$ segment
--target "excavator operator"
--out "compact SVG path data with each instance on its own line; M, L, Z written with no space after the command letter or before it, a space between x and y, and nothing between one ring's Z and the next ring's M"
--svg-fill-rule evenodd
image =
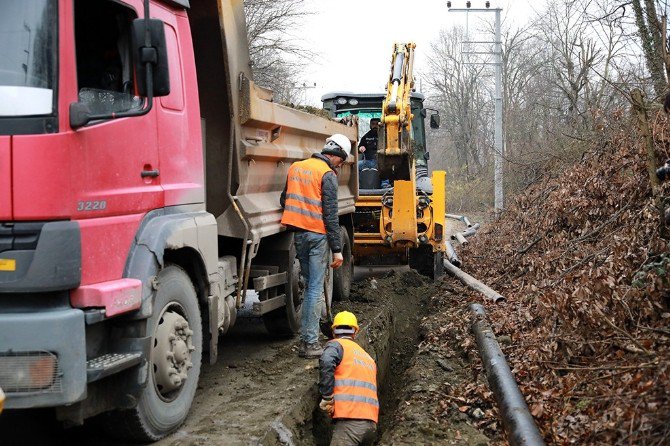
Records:
M359 171L366 168L377 168L377 161L376 159L378 143L378 130L380 119L378 118L372 118L370 121L370 130L362 136L358 145L358 149L361 154L362 159L358 162L358 167Z

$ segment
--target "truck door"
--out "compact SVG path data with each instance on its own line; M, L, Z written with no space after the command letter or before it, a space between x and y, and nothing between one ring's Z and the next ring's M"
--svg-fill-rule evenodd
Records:
M158 151L155 112L144 116L90 124L75 133L79 157L73 161L78 168L71 170L77 184L75 188L78 215L139 213L163 206L163 195L159 179ZM129 29L133 19L137 17L136 11L118 2L109 0L105 1L75 0L75 31L76 63L79 101L87 103L95 112L106 113L124 111L142 106L141 100L134 95L135 91ZM141 2L137 1L132 6L141 8Z
M20 219L41 219L63 217L79 219L118 215L139 214L163 206L163 193L160 185L155 112L144 116L92 122L76 131L62 134L58 147L49 147L36 141L14 138L14 217ZM86 104L94 114L107 114L141 108L142 100L136 96L131 53L130 26L142 4L135 0L125 3L108 0L98 1L74 0L74 48L61 47L61 53L74 50L76 58L75 66L69 70L76 72L77 101ZM35 184L34 164L41 166L38 178L56 184L67 183L68 203L60 203L57 209L46 203L36 206L31 205L27 195L32 194L37 197L48 195L49 184ZM63 62L60 76L74 76L68 70ZM55 152L61 153L63 158L54 161ZM55 204L64 198L60 197L52 197ZM60 45L72 45L70 41Z

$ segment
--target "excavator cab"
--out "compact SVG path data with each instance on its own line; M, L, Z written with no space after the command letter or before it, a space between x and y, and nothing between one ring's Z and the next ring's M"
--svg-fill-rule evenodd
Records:
M387 94L381 93L375 94L371 93L357 94L346 92L334 92L322 96L323 107L334 119L346 120L349 116L354 115L358 117L358 141L370 130L370 121L375 118L382 118L382 103ZM410 152L413 158L418 177L427 176L429 155L426 143L426 132L425 119L413 119L408 133L409 137ZM365 177L359 177L360 194L369 194L373 191L390 187L395 179L403 179L399 176L394 177L393 172L384 171L378 166L384 150L383 125L379 132L376 162L378 174L378 181L366 181ZM422 93L411 92L411 111L415 116L425 118L429 109L423 107L425 97ZM439 114L433 113L430 119L430 128L439 128ZM410 161L406 162L408 173ZM359 154L360 161L363 154ZM388 183L387 187L382 187ZM401 176L409 176L405 174Z

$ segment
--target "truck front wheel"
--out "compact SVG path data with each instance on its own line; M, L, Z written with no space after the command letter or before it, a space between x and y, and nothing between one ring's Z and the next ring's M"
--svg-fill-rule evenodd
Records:
M186 272L178 266L170 265L163 269L159 274L153 314L147 321L147 335L152 337L152 349L148 362L149 370L147 384L140 396L137 406L132 409L110 413L107 427L114 436L134 441L155 441L174 431L182 424L190 409L198 383L202 352L202 325L196 292Z

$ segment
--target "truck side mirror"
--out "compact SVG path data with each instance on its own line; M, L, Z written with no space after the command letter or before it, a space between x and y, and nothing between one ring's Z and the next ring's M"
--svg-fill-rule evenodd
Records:
M144 97L148 97L147 80L147 63L151 63L152 67L152 73L153 97L167 96L170 92L169 71L168 67L167 48L165 35L164 24L161 20L155 19L135 19L132 24L132 43L134 63L136 73L137 87L139 95ZM146 30L147 22L151 39L151 46L146 48L145 44Z
M432 129L436 129L440 127L440 115L437 113L435 113L430 116L430 126Z
M69 110L70 126L74 129L76 129L84 126L90 122L93 115L88 105L80 102L75 102L70 104Z

